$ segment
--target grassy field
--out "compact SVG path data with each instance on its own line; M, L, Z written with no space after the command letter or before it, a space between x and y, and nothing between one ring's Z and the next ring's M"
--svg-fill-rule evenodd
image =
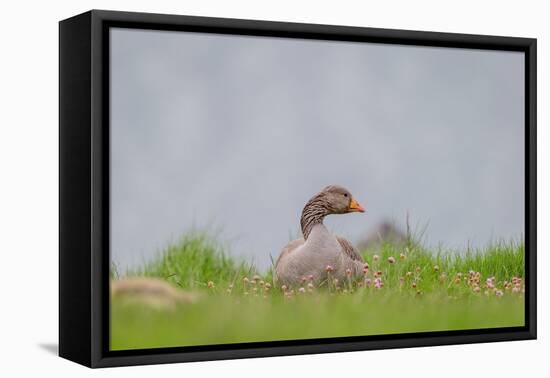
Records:
M363 251L368 268L361 279L342 282L330 281L318 288L306 281L301 287L281 289L274 287L270 271L262 274L246 263L234 261L215 241L203 234L194 234L183 238L180 243L169 247L154 261L137 271L127 272L125 276L158 277L188 292L196 292L198 297L195 303L180 304L174 308L164 309L113 297L111 309L111 350L117 350L298 339L500 327L520 326L524 324L524 249L522 243L497 243L485 249L460 253L449 251L429 251L412 243L407 247L383 246L375 251Z

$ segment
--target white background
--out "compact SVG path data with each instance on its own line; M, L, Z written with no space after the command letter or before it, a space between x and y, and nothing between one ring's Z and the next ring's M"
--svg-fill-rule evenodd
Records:
M543 194L549 190L549 172L545 167L550 158L548 132L545 127L549 82L547 70L550 41L550 27L544 1L421 1L331 2L311 1L174 1L133 1L107 1L7 2L3 4L0 39L1 53L0 86L2 105L0 109L0 252L0 374L4 377L47 375L78 377L83 376L225 376L254 377L287 376L391 376L460 377L471 376L512 377L539 376L548 371L549 329L543 318L548 312L548 301L542 300L548 286L548 260L545 255L550 242L544 230L548 230L549 202ZM58 202L58 21L92 8L332 24L533 37L538 38L538 97L539 151L538 155L539 305L539 341L531 341L317 355L170 365L90 370L56 357L54 353L57 344Z

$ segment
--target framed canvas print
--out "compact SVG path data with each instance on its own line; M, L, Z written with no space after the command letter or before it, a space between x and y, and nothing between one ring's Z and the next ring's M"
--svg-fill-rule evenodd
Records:
M60 22L60 356L88 366L98 367L528 339L536 338L536 39L102 11L94 10Z

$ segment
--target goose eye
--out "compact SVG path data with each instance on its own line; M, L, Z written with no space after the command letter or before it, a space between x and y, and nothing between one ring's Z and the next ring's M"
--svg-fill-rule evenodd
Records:
M346 193L344 193L344 197L348 197L348 194Z

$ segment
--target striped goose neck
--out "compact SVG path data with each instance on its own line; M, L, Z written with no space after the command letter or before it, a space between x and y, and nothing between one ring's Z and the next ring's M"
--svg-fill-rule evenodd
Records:
M301 230L306 241L313 227L318 224L322 224L324 217L330 214L329 209L330 205L324 197L320 195L316 195L316 196L309 200L304 207L302 212L301 219Z

